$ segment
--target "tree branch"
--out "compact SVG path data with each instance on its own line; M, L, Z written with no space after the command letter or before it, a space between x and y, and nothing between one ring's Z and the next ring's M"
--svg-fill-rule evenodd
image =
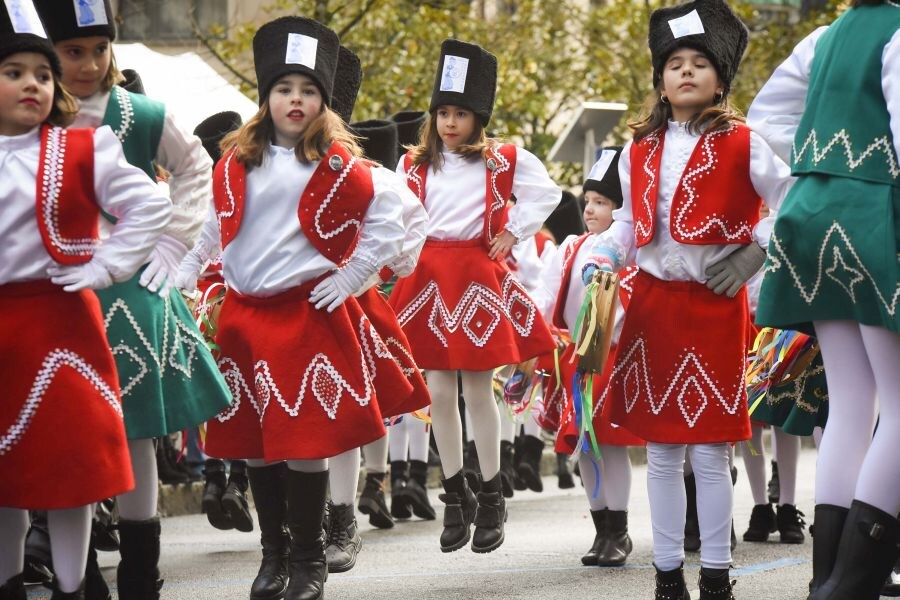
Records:
M346 24L342 28L338 33L338 37L342 38L358 24L362 19L373 7L379 0L366 0L365 4L353 18Z
M191 28L195 36L200 42L212 55L221 64L234 76L242 83L252 87L256 86L257 82L248 78L234 67L218 50L200 28L195 16L195 2L192 0L189 5L190 13Z

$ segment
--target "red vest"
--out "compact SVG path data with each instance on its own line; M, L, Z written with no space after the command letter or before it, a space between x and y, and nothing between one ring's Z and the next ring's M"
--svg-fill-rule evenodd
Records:
M699 245L748 244L752 241L752 231L759 218L761 200L750 179L750 129L743 124L732 124L730 128L705 133L700 137L682 175L673 197L670 218L671 235L678 243ZM631 146L631 172L632 206L637 247L645 245L653 240L661 160L666 131L662 129L647 136Z
M298 217L303 233L321 254L339 266L350 258L357 244L361 225L374 193L370 168L366 162L351 155L339 142L334 142L323 157L301 195L298 205ZM236 149L232 151L216 165L213 181L214 198L223 250L238 233L243 214L247 176L245 167L235 159Z
M507 222L507 202L512 195L512 191L517 154L516 146L512 144L506 144L489 149L485 162L487 171L486 175L485 208L483 232L483 241L486 247L490 248L491 240L502 231ZM408 186L424 204L425 200L426 179L429 165L424 163L412 167L410 157L408 153L404 157L404 169Z
M36 216L44 245L53 260L64 265L74 265L88 262L99 243L98 225L100 210L96 202L94 186L94 150L93 129L66 129L45 125L41 129L41 140L36 189Z

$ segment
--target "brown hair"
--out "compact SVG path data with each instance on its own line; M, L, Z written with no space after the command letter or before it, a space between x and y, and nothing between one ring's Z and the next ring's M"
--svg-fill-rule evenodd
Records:
M113 54L112 41L109 44L110 62L109 67L105 76L100 85L100 90L104 92L109 92L113 86L121 82L125 79L121 72L119 71L114 53Z
M650 134L663 128L672 117L671 104L667 101L663 101L661 91L662 81L656 90L648 96L640 115L636 121L629 122L628 126L632 130L635 142L639 141ZM687 127L692 134L697 134L703 131L714 131L726 128L733 122L744 122L745 118L737 108L732 105L727 94L723 94L715 104L706 108L689 119Z
M434 172L440 171L443 163L443 157L441 153L444 146L437 129L437 120L433 113L429 113L422 127L418 145L412 145L404 147L409 151L411 162L414 166L427 163L431 165ZM497 139L488 137L481 122L476 115L474 120L475 126L472 135L466 143L458 147L454 152L466 158L485 157L488 150L502 142Z
M295 154L299 162L316 162L322 159L333 141L339 142L354 156L361 157L363 153L358 143L358 138L349 132L340 117L332 110L323 104L321 112L310 123L295 147ZM275 131L267 99L255 115L239 129L227 135L220 144L223 155L236 147L236 160L246 166L257 167L261 165L268 147L273 142Z
M52 125L62 127L67 127L72 124L78 112L78 104L74 98L62 85L58 77L54 73L54 92L51 110L46 121Z

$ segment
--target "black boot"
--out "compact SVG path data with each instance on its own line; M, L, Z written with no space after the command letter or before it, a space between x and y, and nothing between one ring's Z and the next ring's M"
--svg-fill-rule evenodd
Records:
M263 467L249 467L247 471L249 486L252 492L261 534L262 558L258 573L252 584L250 596L250 600L281 600L284 596L288 579L288 565L290 553L290 536L287 529L286 518L286 482L287 468L285 462Z
M515 470L515 476L513 482L513 487L515 491L523 491L528 489L526 484L519 475L518 469L523 460L525 451L523 441L524 443L524 435L518 435L515 439L513 447L514 451L513 458L513 466Z
M543 492L543 485L540 474L540 466L541 458L544 447L544 443L540 438L529 435L524 435L522 442L523 451L522 454L522 460L519 465L517 471L520 478L527 488L535 492Z
M843 530L834 569L826 582L810 595L810 600L865 600L876 599L886 578L893 568L897 555L897 547L900 540L900 523L896 517L862 501L853 500Z
M84 595L86 600L111 600L111 594L107 583L100 570L97 559L97 552L94 546L93 535L89 547L86 565L84 583Z
M773 528L777 529L778 525L776 515L771 504L762 504L760 505L755 505L752 511L748 528L743 535L743 540L747 542L766 542Z
M501 546L505 538L504 526L507 518L505 499L502 494L502 486L499 473L490 480L483 482L482 489L477 495L477 509L474 521L475 529L472 538L472 551L476 553L488 553Z
M628 511L609 511L607 518L607 535L603 546L597 556L599 566L622 566L633 549L632 541L628 533Z
M896 597L900 596L900 559L895 564L891 572L888 576L880 592L881 596L892 597Z
M686 504L686 516L684 532L684 549L688 552L696 552L700 550L701 544L696 498L696 481L694 475L692 474L684 477L687 503Z
M233 530L234 526L222 505L222 499L226 486L226 469L224 461L210 458L206 460L203 472L205 480L201 506L202 512L206 514L209 523L215 528L222 530Z
M325 554L325 540L322 528L328 483L328 470L318 473L306 473L288 470L287 475L287 521L292 537L289 563L290 579L284 598L288 600L319 600L324 598L324 585L327 578L328 570ZM338 526L335 520L333 528Z
M171 441L167 436L160 438L156 446L158 478L163 484L172 485L187 483L190 480L186 473L176 467L175 463L171 458L171 454L167 451L171 446Z
M407 487L409 479L408 470L408 463L405 461L391 461L391 515L396 519L409 519L412 515L412 513L407 496L402 491Z
M588 552L581 558L582 564L586 566L598 566L598 554L603 547L606 537L608 513L608 509L602 509L600 510L592 510L591 515L595 528L595 537L592 545Z
M26 600L27 596L24 583L24 574L19 574L7 580L0 588L0 600Z
M729 580L729 569L709 569L701 567L699 580L700 600L735 600L732 590L734 582Z
M362 540L359 534L358 526L352 505L330 503L329 531L326 540L325 554L329 573L339 573L349 571L355 566L358 554L362 546Z
M46 511L33 511L30 528L26 537L24 553L25 553L25 565L23 574L26 583L48 585L53 581L52 560Z
M82 584L82 588L74 592L67 593L59 590L54 583L52 595L50 596L50 600L85 600L84 584ZM123 600L131 600L131 598L127 596L123 596L120 591L120 598Z
M669 571L662 571L656 568L656 574L655 579L656 583L654 600L692 600L686 584L682 565L676 569Z
M445 493L440 495L439 499L445 504L443 520L443 530L440 537L441 552L450 552L460 549L468 543L471 537L470 528L475 516L477 505L477 499L469 487L461 470L448 479L441 480Z
M561 489L570 489L575 487L574 479L570 471L569 472L568 461L569 455L562 453L556 453L557 463L558 487Z
M508 498L512 498L514 494L515 478L516 477L514 463L514 446L512 442L501 440L500 451L500 473L503 497Z
M159 517L155 517L145 521L136 521L120 520L119 526L121 559L117 571L118 595L123 600L158 600L160 596L159 592L162 583L158 566L160 555L160 540L161 530Z
M780 535L780 539L781 543L792 544L802 544L805 540L805 536L803 530L805 526L805 522L803 518L804 514L793 505L785 504L777 507L777 524Z
M410 462L410 476L404 494L408 505L416 516L425 520L436 520L436 513L431 503L426 489L428 466L426 462L414 460Z
M394 521L387 506L384 491L384 481L386 473L369 472L366 476L364 488L359 500L358 507L360 512L369 516L369 523L373 526L380 529L389 529L394 527Z
M221 499L221 504L230 521L237 530L243 532L252 532L254 525L247 497L247 492L249 485L246 462L242 460L233 460L231 464L231 470L227 485Z
M464 453L463 472L469 487L476 494L480 489L481 482L480 477L480 465L478 457L476 445L474 441L469 441L466 445Z
M772 473L771 478L767 485L767 490L769 502L777 505L780 499L780 482L777 461L773 460L771 461Z
M117 529L117 525L113 516L113 512L115 508L115 499L107 499L97 503L92 521L92 541L97 551L116 552L119 550L119 541Z
M848 514L850 509L828 504L820 504L815 507L814 522L810 529L813 540L813 577L809 585L811 596L830 577L837 558L838 547Z

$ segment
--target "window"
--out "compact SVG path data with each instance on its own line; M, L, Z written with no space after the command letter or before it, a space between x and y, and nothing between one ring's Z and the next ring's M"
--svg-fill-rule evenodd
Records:
M119 0L117 20L119 24L118 35L121 41L167 41L190 40L194 38L191 16L195 19L201 30L206 31L215 26L227 27L227 0L167 0L163 2L156 0Z

